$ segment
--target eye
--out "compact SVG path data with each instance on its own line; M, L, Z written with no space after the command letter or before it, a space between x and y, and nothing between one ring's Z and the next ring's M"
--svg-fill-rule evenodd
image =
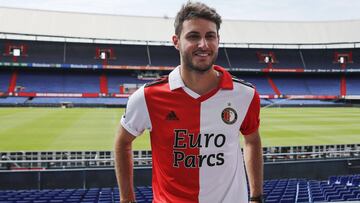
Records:
M217 39L217 38L216 34L210 34L206 35L206 38L209 40L213 40Z
M196 40L200 38L200 36L196 34L191 34L187 36L187 39L192 40Z

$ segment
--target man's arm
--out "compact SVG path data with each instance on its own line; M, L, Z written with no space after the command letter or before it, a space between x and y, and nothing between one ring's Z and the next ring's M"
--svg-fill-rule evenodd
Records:
M135 197L133 181L133 171L132 148L132 142L136 137L129 133L121 124L120 126L115 139L115 144L114 148L115 152L115 166L117 181L119 187L120 193L120 203L135 202Z
M263 155L260 136L258 130L256 130L256 131L248 135L244 135L244 152L245 164L249 183L250 189L250 197L256 197L263 194L263 158L262 153ZM255 201L250 201L253 202L257 202Z

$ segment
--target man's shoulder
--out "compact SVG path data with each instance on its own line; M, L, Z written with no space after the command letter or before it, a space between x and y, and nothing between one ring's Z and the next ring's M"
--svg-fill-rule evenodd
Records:
M164 76L160 77L160 78L145 84L145 88L151 87L163 84L168 83L168 76Z
M246 81L242 79L238 78L230 73L228 70L223 67L219 66L220 65L216 65L213 67L217 70L219 70L224 73L223 74L227 75L226 79L227 78L231 78L232 82L236 84L238 84L242 86L245 86L255 89L255 86L249 82Z
M232 78L233 82L238 84L242 85L255 89L255 86L251 83L244 80L236 77L234 76L232 76Z

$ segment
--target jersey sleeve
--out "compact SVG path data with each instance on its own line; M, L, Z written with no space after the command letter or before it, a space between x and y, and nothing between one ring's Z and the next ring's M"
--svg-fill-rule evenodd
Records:
M252 133L258 129L260 124L260 116L259 118L260 110L260 98L258 93L255 89L255 92L249 107L246 115L242 124L240 128L241 133L244 135L248 135Z
M144 90L144 86L140 88L130 96L127 105L126 110L120 121L122 126L130 133L135 136L139 136L143 133L145 129L149 129L151 128L150 119L145 99Z

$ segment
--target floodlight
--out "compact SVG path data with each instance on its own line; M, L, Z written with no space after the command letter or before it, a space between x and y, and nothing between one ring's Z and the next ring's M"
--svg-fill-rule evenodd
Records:
M265 56L264 58L264 62L267 63L271 63L271 57L269 56Z
M18 48L14 48L13 50L12 48L12 52L13 56L17 56L16 57L21 55L21 50Z
M344 56L340 56L338 60L340 64L344 64L345 62L345 57Z
M105 60L107 57L106 51L101 51L100 54L100 59Z

